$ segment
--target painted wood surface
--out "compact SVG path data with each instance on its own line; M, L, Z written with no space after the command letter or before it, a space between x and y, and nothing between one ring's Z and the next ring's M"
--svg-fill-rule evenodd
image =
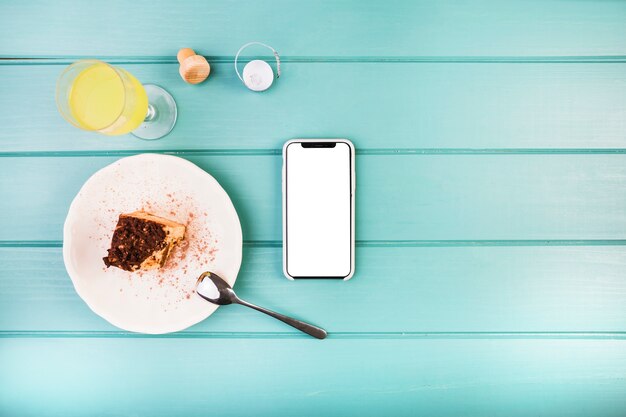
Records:
M626 2L614 1L314 1L186 1L168 5L148 1L75 3L64 1L0 2L0 74L0 408L0 416L146 415L279 415L584 416L624 416L626 410ZM266 317L236 306L219 309L211 318L183 332L154 338L119 331L92 313L74 292L61 260L62 226L69 203L90 174L121 157L147 151L172 153L187 158L215 176L231 196L241 218L245 239L244 260L236 289L242 296L322 325L331 332L328 341L313 341ZM280 171L282 142L293 137L347 137L357 146L357 275L349 282L289 282L281 274ZM181 115L173 132L162 141L144 142L129 136L110 138L73 129L58 115L54 101L55 79L66 65L83 57L98 57L128 69L142 81L162 85L176 97ZM248 93L232 71L234 51L249 40L267 41L283 56L283 77L265 94ZM213 71L207 83L191 87L178 78L175 52L186 45L209 57Z
M622 148L626 142L626 72L623 64L594 65L575 63L545 64L531 63L488 64L396 63L283 63L283 75L270 90L261 94L250 94L237 78L230 63L214 64L210 78L203 84L194 86L184 83L178 74L178 64L153 64L119 63L144 82L156 83L168 89L178 102L180 114L177 126L165 141L145 142L130 136L108 137L78 130L63 120L56 108L54 97L56 78L71 60L62 60L56 65L28 65L0 64L0 102L12 105L12 111L0 113L0 122L4 127L2 152L27 152L212 149L269 149L277 151L287 139L298 137L348 137L358 144L358 150L374 149L506 149L591 149Z
M244 263L236 284L237 292L241 297L278 310L297 312L299 316L323 325L333 335L418 335L432 333L480 332L485 333L542 333L546 336L557 337L562 333L595 333L599 338L626 332L626 317L623 304L626 297L626 248L619 246L543 247L523 246L457 246L427 247L361 246L357 248L358 279L342 282L314 280L293 283L281 277L281 248L249 244L244 251ZM91 332L117 333L117 329L90 312L88 307L76 296L63 265L60 248L41 247L0 248L0 262L4 269L0 289L0 334L27 335L45 333L73 336L87 335ZM239 306L221 307L211 318L184 332L205 338L238 333L254 336L268 334L293 335L292 329L274 320Z
M358 240L396 241L401 240L626 240L626 218L621 209L626 201L626 154L600 155L565 155L365 155L357 157L356 236ZM97 170L115 161L118 157L8 157L1 160L0 181L5 197L0 202L0 208L5 214L6 226L0 230L0 240L61 240L62 226L70 203L84 182ZM282 157L269 155L183 155L216 177L231 196L242 222L245 240L280 240L282 235L280 175Z
M304 3L280 0L260 4L256 0L210 2L187 1L170 6L146 0L128 2L121 0L93 3L84 8L69 0L50 2L40 0L26 3L2 2L0 9L4 24L0 26L0 55L10 57L99 55L112 56L173 56L180 47L193 47L207 55L232 57L238 48L247 41L258 40L272 44L287 56L355 57L372 56L410 57L417 56L623 56L626 52L624 19L626 6L623 2L611 0L560 0L468 1L441 0L435 3L425 0L396 0L388 2L349 0L324 0Z
M527 415L587 416L591 413L609 417L623 417L625 381L623 371L626 366L626 340L566 340L384 339L331 339L323 341L304 339L130 339L5 339L0 346L0 383L12 389L0 391L0 399L8 415L39 416L82 416L87 409L103 415L203 416L210 415L330 416L339 415L378 416L382 415L411 416L425 414L442 416Z

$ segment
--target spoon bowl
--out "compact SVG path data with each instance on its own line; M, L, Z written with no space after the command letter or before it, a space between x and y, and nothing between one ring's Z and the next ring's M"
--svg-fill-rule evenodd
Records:
M196 292L199 296L212 303L218 305L225 305L232 304L237 297L232 288L225 280L216 274L207 271L201 274L198 279L196 285Z

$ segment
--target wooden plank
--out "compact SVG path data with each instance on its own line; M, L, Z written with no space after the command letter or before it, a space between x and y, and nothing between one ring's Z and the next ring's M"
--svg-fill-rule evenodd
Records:
M550 149L555 148L625 148L624 116L626 111L626 73L622 64L455 64L393 63L363 64L355 63L283 64L284 75L271 90L259 95L247 91L236 77L231 64L215 64L208 83L193 87L181 81L175 64L121 64L144 82L156 83L168 89L177 100L179 108L178 124L170 135L160 141L142 141L132 136L110 137L79 130L64 121L58 113L54 100L54 88L58 75L69 61L62 65L0 65L0 89L3 93L4 108L0 115L2 152L206 149L279 149L286 140L295 137L350 137L359 149L446 148Z
M144 416L201 415L239 416L243 415L310 416L345 414L364 416L387 415L391 408L394 416L473 416L500 415L504 409L507 416L547 415L554 416L623 416L626 408L626 340L392 340L218 339L214 340L4 339L0 341L0 384L0 410L7 415L34 416L79 416L89 413Z
M459 240L580 239L626 239L626 217L622 215L626 198L626 154L610 155L429 155L423 156L363 155L357 157L357 240ZM110 157L85 158L20 157L2 159L0 169L0 210L4 217L0 240L61 240L62 226L70 203L85 180L98 169L117 160ZM189 159L214 176L229 193L241 219L244 236L246 240L280 240L282 231L280 178L281 156L215 156L194 156Z
M143 0L130 3L119 0L91 4L87 7L77 7L73 1L2 2L0 6L0 39L11 40L0 43L0 55L5 57L24 56L28 57L69 55L174 56L179 48L189 46L196 48L209 55L233 56L242 43L253 40L268 42L286 56L502 56L506 57L518 55L553 56L624 55L626 51L626 4L614 1L484 1L458 2L450 0L433 2L407 0L384 4L374 1L336 1L328 0L295 4L287 0L260 2L252 0L233 2L218 2L186 1L164 10L166 6Z
M241 297L266 306L294 314L323 326L333 335L344 333L503 332L626 332L626 246L599 246L595 247L357 247L357 274L353 280L345 282L317 280L291 283L281 275L281 248L246 248L236 290ZM91 312L76 294L65 271L60 248L2 248L0 256L0 333L18 331L109 332L118 330ZM203 337L212 337L221 333L294 333L293 328L240 306L222 307L206 321L187 330Z

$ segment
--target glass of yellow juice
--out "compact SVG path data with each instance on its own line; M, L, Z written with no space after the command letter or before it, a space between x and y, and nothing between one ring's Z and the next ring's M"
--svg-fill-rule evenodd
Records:
M149 140L162 138L171 131L176 121L177 113L176 103L171 95L161 87L151 84L142 84L128 71L97 60L81 60L67 67L60 76L57 83L56 100L59 111L66 120L77 127L85 130L98 132L107 135L119 135L130 133L139 138Z

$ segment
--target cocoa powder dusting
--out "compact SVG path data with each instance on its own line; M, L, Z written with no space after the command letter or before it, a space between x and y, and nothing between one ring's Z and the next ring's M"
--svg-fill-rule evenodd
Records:
M131 290L130 295L136 292L135 297L152 302L158 302L162 311L167 312L177 310L188 300L194 300L193 294L196 278L200 272L214 268L218 252L218 239L211 231L211 224L212 220L208 211L198 211L193 198L189 196L177 196L175 192L165 189L167 200L156 201L144 200L133 207L124 207L129 213L138 206L143 210L185 225L187 227L184 239L173 248L165 265L161 268L147 271L141 270L124 274L123 278ZM103 209L100 213L107 212L98 223L99 233L94 234L92 241L106 239L115 223L111 224L115 213L119 213L120 207ZM146 288L150 291L148 297ZM112 191L117 194L117 190ZM120 287L119 292L123 291Z

